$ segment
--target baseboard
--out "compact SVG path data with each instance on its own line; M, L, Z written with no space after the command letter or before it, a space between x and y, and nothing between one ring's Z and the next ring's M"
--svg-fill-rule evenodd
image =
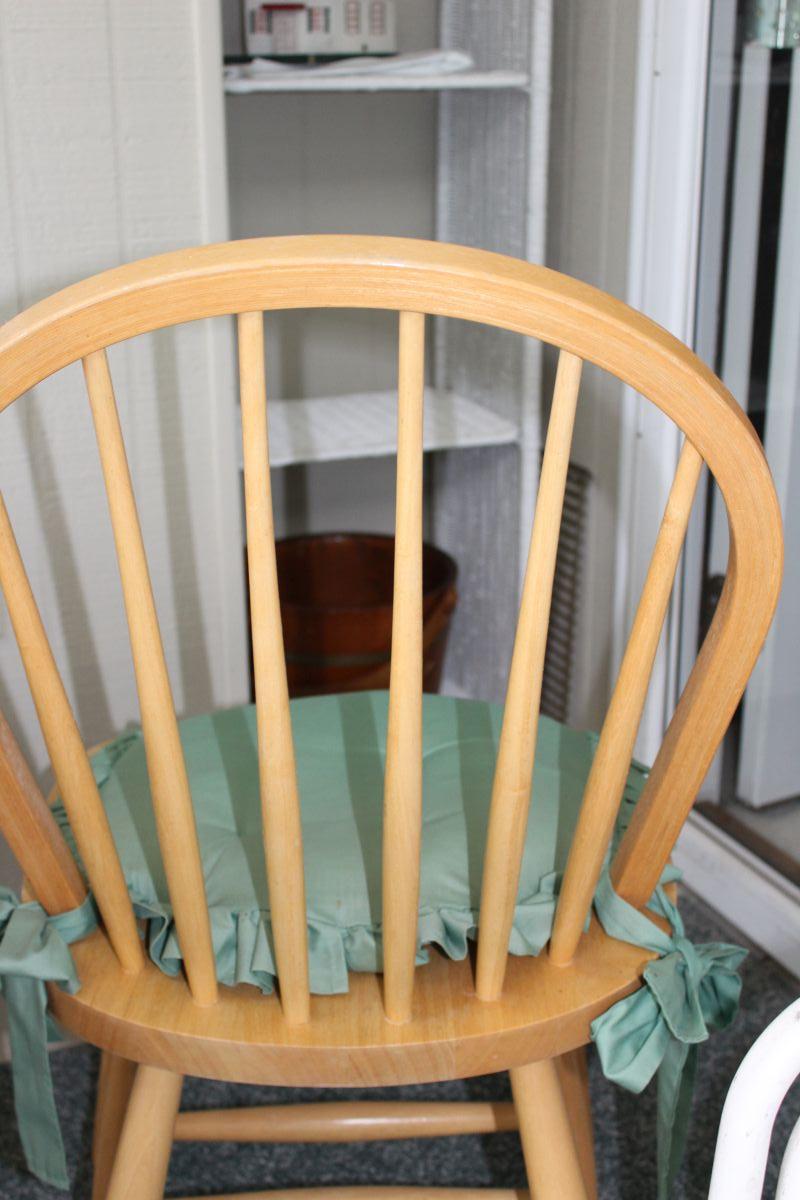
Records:
M674 860L683 872L686 885L730 923L740 929L749 939L768 953L793 975L800 977L800 889L698 813L692 813L676 846Z

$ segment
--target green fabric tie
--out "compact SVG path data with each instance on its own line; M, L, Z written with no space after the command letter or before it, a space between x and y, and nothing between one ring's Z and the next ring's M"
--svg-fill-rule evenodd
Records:
M10 889L0 886L0 990L7 1004L15 1108L20 1137L29 1169L42 1181L64 1190L69 1187L64 1149L55 1105L47 1046L48 1032L46 981L53 982L73 993L81 987L68 944L83 938L97 926L97 915L91 895L76 909L50 917L38 903L22 903Z
M606 870L598 885L593 905L607 935L652 950L660 955L644 969L644 986L616 1004L592 1022L591 1029L605 1076L635 1094L642 1091L657 1071L657 1155L659 1200L667 1200L682 1159L688 1127L699 1043L707 1039L710 1030L726 1028L736 1016L742 983L737 970L747 951L726 943L711 943L695 946L687 939L679 912L659 885L648 907L669 922L673 934L662 931L647 916L616 895Z

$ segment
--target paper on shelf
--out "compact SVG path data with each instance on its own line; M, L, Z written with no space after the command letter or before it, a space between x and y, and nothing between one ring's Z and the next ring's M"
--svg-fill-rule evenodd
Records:
M405 53L384 57L356 57L315 65L302 64L296 65L269 59L257 58L248 63L226 66L225 71L225 80L254 80L283 75L308 77L313 76L352 76L364 74L391 74L414 75L447 74L473 70L475 61L469 54L456 50L431 50Z

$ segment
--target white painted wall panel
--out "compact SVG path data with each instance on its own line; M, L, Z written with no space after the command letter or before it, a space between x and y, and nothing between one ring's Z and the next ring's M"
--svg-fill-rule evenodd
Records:
M693 341L708 51L710 0L649 0L640 6L639 41L632 160L631 227L627 300L689 345ZM619 663L630 628L681 449L679 430L653 405L626 391L623 414L618 531L618 572L620 580L615 615L614 659ZM677 697L679 578L651 677L651 682L635 748L636 755L644 761L653 761Z
M629 208L639 0L619 0L591 7L576 0L563 0L554 5L552 122L549 167L547 265L625 298L628 269ZM602 720L611 687L611 636L614 595L621 572L615 556L622 387L615 378L589 365L584 371L576 422L572 458L591 472L571 717L574 724L597 728ZM549 381L545 391L549 395L554 380L555 354L547 353Z
M0 7L0 309L3 318L62 286L120 262L228 236L218 6L211 0L129 3L124 0L5 0ZM184 713L236 701L246 694L247 678L238 476L233 438L235 393L230 321L171 329L112 349L111 360L178 709ZM138 715L120 592L94 440L79 367L71 367L41 385L0 417L0 479L49 633L87 741L101 740ZM0 699L37 768L46 760L6 616L0 619Z

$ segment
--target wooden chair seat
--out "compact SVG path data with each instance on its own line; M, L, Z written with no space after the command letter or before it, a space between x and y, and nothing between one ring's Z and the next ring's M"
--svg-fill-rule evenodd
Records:
M194 1003L185 979L169 977L149 962L139 974L123 972L105 936L99 931L72 948L82 987L74 996L52 986L50 996L54 1016L70 1032L127 1059L160 1065L178 1073L246 1083L305 1086L381 1086L446 1080L499 1071L532 1061L556 1056L589 1042L589 1022L639 985L642 970L653 955L641 948L608 938L594 918L569 968L556 967L545 953L536 958L510 956L502 998L488 1004L475 998L473 961L454 962L434 952L428 965L417 968L414 1013L411 1020L399 1025L386 1021L381 975L351 973L348 995L311 997L312 1021L299 1026L285 1022L277 996L264 996L253 986L221 987L216 1005L202 1007Z

